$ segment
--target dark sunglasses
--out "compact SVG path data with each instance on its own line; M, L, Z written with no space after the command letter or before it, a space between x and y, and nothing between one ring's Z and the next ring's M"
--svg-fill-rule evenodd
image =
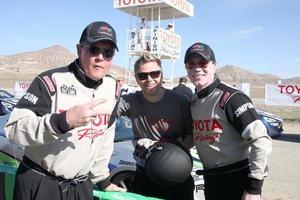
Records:
M96 46L92 45L90 46L88 46L89 53L93 55L99 55L100 53L102 54L104 58L109 59L110 59L114 56L115 50L110 48L100 48Z
M160 70L156 70L158 71L145 72L141 72L136 74L137 78L140 80L145 80L149 77L147 76L150 75L150 77L154 79L154 78L158 78L160 76L161 72Z

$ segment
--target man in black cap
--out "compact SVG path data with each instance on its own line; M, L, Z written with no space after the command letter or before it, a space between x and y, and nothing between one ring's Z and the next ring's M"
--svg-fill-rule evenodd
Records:
M106 74L111 67L113 57L118 49L115 30L108 23L100 21L91 23L85 28L77 45L78 58L67 66L46 71L37 76L33 81L27 92L15 107L5 128L7 136L11 142L25 146L25 153L16 174L14 194L14 200L24 199L63 200L93 200L93 183L107 191L124 191L124 189L110 183L108 179L109 173L108 164L112 153L115 124L114 119L111 115L117 100L115 95L117 86L116 80Z
M193 133L195 145L200 159L202 162L204 169L197 174L203 174L205 183L205 199L210 200L260 200L263 181L267 174L267 157L270 153L272 148L271 138L268 136L266 128L262 122L261 122L250 98L241 91L227 84L221 82L216 75L216 62L215 55L211 48L205 44L197 42L187 49L184 61L188 76L195 86L197 98L193 98L191 102L191 109L193 121Z
M186 77L182 77L179 80L179 82L178 86L174 87L173 90L178 93L183 95L189 99L187 100L191 100L193 94L192 90L188 87L186 86L187 80L187 78Z

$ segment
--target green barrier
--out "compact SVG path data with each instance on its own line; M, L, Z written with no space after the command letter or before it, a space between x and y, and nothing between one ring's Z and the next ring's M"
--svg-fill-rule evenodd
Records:
M6 200L12 200L13 198L13 192L15 180L15 175L18 165L19 164L17 160L8 155L4 153L0 152L0 173L4 174L4 191L5 189L4 195L6 196L4 196Z
M5 194L6 200L12 200L13 198L13 194L15 179L15 175L9 174L5 174Z
M148 197L141 195L133 193L127 192L106 192L94 190L93 193L94 197L99 198L101 200L162 200L157 198L152 197Z

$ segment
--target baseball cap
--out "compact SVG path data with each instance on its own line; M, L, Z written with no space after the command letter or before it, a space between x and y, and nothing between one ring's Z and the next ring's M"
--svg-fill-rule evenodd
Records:
M184 63L186 64L189 58L192 54L197 54L203 57L207 62L212 61L216 62L215 55L213 51L208 45L203 43L198 42L196 43L195 43L187 49L186 53L185 54Z
M93 22L90 24L83 30L79 43L82 43L87 42L91 44L101 41L107 40L112 42L114 46L117 50L118 51L116 35L116 33L112 26L111 25L107 23L102 21L97 21L99 22Z

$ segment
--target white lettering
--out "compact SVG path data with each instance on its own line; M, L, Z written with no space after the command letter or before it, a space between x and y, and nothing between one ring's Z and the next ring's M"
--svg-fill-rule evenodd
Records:
M238 117L242 114L249 109L254 108L252 103L246 103L242 105L235 111L234 112L236 117Z
M25 99L29 101L35 105L38 100L38 97L28 92L24 95L24 99Z

